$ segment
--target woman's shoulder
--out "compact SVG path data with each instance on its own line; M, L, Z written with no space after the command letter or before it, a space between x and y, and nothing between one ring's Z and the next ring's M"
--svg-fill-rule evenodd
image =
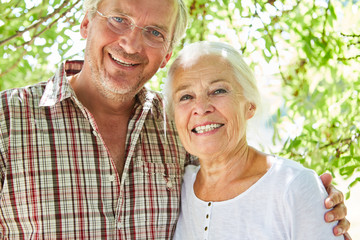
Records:
M200 168L200 166L194 165L193 165L190 164L185 167L185 172L183 178L186 179L192 178L195 174L196 175Z
M296 161L281 157L273 155L269 156L269 157L274 165L275 166L280 170L287 171L289 171L293 173L299 173L305 171L312 171L314 170L304 167L303 165Z
M295 161L288 159L276 156L271 156L272 160L272 166L274 174L275 174L281 178L284 183L290 184L294 184L295 182L312 181L317 180L318 176L314 170L305 167L301 164Z

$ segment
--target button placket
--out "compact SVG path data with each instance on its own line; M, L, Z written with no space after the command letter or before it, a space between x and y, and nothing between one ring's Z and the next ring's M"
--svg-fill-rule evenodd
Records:
M109 182L113 182L115 180L115 176L113 175L109 175L108 178Z
M203 238L204 240L208 239L209 231L210 222L212 210L213 204L212 202L208 202L204 218L205 218L204 220L204 224L203 228L204 232Z

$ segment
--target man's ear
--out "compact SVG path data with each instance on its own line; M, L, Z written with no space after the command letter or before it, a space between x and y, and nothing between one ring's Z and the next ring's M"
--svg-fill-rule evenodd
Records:
M88 35L88 30L90 21L89 19L89 15L88 17L89 13L87 11L85 15L85 16L81 23L80 28L80 33L83 38L86 39Z
M255 114L256 110L256 105L252 103L249 102L247 105L246 114L246 118L247 120L252 118Z
M164 58L163 62L161 63L160 68L164 68L170 59L172 55L172 51L168 53L167 54Z

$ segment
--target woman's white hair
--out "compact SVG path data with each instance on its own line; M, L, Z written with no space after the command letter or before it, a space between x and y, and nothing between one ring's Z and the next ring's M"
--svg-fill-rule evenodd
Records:
M228 62L232 69L236 78L243 90L243 94L247 100L253 104L256 108L256 112L259 112L259 108L261 108L261 99L260 95L253 72L245 62L240 52L227 43L202 41L186 45L180 52L177 58L175 59L168 72L168 77L165 83L164 90L165 97L167 104L167 110L170 116L173 116L172 95L172 83L175 72L179 68L183 68L185 69L197 63L200 58L206 56L220 56Z
M184 37L186 30L188 22L188 18L186 4L185 6L184 0L176 0L178 8L177 11L177 17L175 23L174 31L172 41L171 39L170 49L171 49ZM96 12L98 7L98 6L102 0L84 0L83 7L84 12L89 14L88 15L90 19L91 19Z

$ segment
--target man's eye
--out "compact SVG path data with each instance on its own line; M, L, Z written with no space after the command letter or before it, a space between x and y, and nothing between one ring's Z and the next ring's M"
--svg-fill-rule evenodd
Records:
M217 95L218 94L227 93L227 90L223 89L218 89L214 91L213 94Z
M153 29L152 31L151 29L151 34L157 37L161 36L161 33L158 31Z
M165 35L159 30L155 28L149 27L148 27L146 32L149 36L151 38L158 40L163 40L165 39Z
M125 23L127 19L123 17L116 16L111 18L117 23Z
M192 99L192 96L188 94L184 95L180 98L180 101L184 101Z

